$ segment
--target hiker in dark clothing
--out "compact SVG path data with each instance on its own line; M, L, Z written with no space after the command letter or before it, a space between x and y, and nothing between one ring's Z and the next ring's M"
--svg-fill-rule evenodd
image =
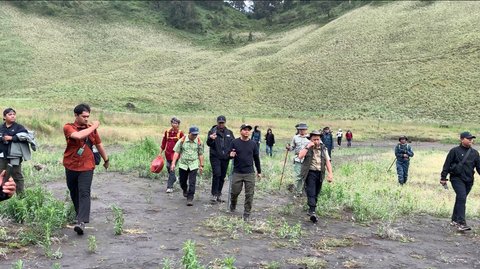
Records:
M330 128L328 127L324 127L322 133L321 138L322 142L327 148L328 153L331 159L332 153L332 151L334 147L334 143Z
M255 126L252 133L251 138L251 140L257 143L257 144L260 151L261 137L261 132L259 126Z
M318 196L320 193L324 177L325 177L325 171L328 171L327 181L332 183L333 177L332 168L327 150L321 141L320 137L321 133L318 131L314 131L310 133L310 143L300 151L298 157L303 160L301 174L304 181L304 187L307 194L307 203L309 208L308 213L311 221L315 223L317 222L316 207L318 200Z
M399 137L399 142L395 148L396 163L398 179L398 182L402 185L406 183L408 178L409 162L410 158L414 156L414 155L413 151L411 147L408 143L407 144L408 140L406 136L403 136Z
M266 146L266 154L272 157L273 153L273 145L275 144L275 140L274 135L271 128L269 128L265 136Z
M235 139L232 143L232 150L229 157L234 158L234 166L233 170L231 191L230 210L233 213L236 209L237 201L238 197L241 192L244 184L245 186L245 200L243 217L244 221L248 221L250 217L254 194L255 180L255 168L257 173L256 177L261 178L261 173L260 160L259 155L258 146L254 141L250 140L250 132L253 128L247 124L243 124L240 128L240 138Z
M456 228L460 231L472 230L466 223L465 217L466 205L466 200L468 195L472 188L474 181L474 169L476 169L478 174L480 171L480 159L479 152L472 148L473 141L476 137L467 131L460 134L460 145L451 149L446 157L441 174L440 184L444 186L448 183L447 175L450 174L450 182L456 194L456 198L450 225L458 227Z
M16 190L16 185L12 177L9 177L9 179L6 178L6 170L3 170L0 174L0 187L1 185L0 192L0 201L6 200L8 199L15 194ZM5 179L5 184L4 182Z
M213 126L208 133L208 138L206 142L210 149L210 161L212 169L212 175L211 202L225 202L221 199L222 191L229 162L229 153L231 149L231 142L235 139L232 131L225 126L226 120L225 116L217 116L217 125Z

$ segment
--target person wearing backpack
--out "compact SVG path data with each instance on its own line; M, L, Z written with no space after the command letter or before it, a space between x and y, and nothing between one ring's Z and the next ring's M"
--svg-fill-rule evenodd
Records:
M160 155L162 155L165 151L165 157L167 166L166 166L168 173L168 177L166 193L173 193L173 186L176 181L175 169L171 169L171 164L174 152L174 148L176 144L180 139L184 137L184 134L179 128L181 122L178 118L174 117L170 120L171 124L171 128L165 130L164 135L162 141Z
M85 223L89 223L90 218L91 194L91 188L95 166L95 160L93 151L89 144L95 145L104 162L103 167L108 170L109 164L109 160L97 130L100 124L98 121L89 122L90 108L88 104L79 104L74 109L74 113L75 119L74 123L68 123L64 125L63 129L67 144L63 158L63 164L65 168L67 186L69 190L71 198L75 208L77 224L74 226L74 230L79 235L84 235Z
M460 145L451 149L448 154L444 163L439 183L445 187L448 181L447 176L449 173L451 185L456 194L455 202L451 219L450 225L455 226L460 231L472 230L467 224L465 219L466 203L467 197L472 188L474 181L474 169L476 169L477 173L480 173L480 159L479 152L472 148L473 141L476 137L469 132L462 132L460 135Z
M307 195L307 204L309 208L307 213L310 217L310 219L313 223L317 222L316 208L318 201L318 196L321 190L323 181L325 177L325 172L328 172L327 180L329 183L333 181L333 174L327 147L323 143L320 138L321 132L315 130L310 133L310 142L300 151L298 156L302 161L301 174L304 184L304 189Z
M235 138L232 131L226 127L226 117L222 115L217 117L217 125L213 126L208 133L207 145L209 146L209 155L212 171L212 178L211 197L210 201L213 203L218 202L225 202L221 197L230 158L229 157L229 153L231 149L231 143Z
M412 148L407 142L408 142L408 140L406 136L400 136L399 138L399 142L395 148L396 164L398 180L399 184L402 185L406 183L408 178L409 162L411 157L415 156L414 155Z
M197 173L202 173L204 166L203 145L198 137L199 132L199 128L195 126L191 126L189 129L189 133L187 137L184 137L177 142L174 148L174 153L171 165L173 171L177 165L178 160L179 174L179 179L180 185L183 191L183 196L187 198L187 206L193 206L193 201L195 193L196 181Z

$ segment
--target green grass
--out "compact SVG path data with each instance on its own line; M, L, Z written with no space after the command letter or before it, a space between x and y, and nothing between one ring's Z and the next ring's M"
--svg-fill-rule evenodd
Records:
M226 51L200 47L169 30L146 23L133 23L128 19L107 21L93 15L84 20L71 16L43 16L19 10L6 3L1 3L0 20L2 27L2 58L12 59L2 66L6 73L16 75L0 77L5 91L15 91L17 97L12 98L31 108L30 102L39 102L42 108L68 108L82 100L107 111L127 111L125 104L131 101L136 107L135 112L206 114L215 113L301 118L312 114L316 117L356 120L365 118L402 121L408 119L418 122L463 122L480 119L479 107L474 98L460 98L459 91L465 96L474 96L479 79L475 67L478 61L479 25L480 4L473 2L436 2L429 5L420 5L415 2L398 1L382 5L367 5L346 14L321 27L313 24L274 34L254 33L254 37L262 37L253 43ZM295 95L298 100L312 100L312 102L295 102ZM2 100L1 106L7 106L11 102ZM457 113L460 106L464 114ZM462 116L469 114L468 120Z

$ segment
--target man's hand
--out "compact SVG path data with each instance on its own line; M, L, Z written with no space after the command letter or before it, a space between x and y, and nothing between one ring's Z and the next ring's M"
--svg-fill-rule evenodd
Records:
M447 184L447 180L445 179L441 179L440 182L441 185L443 186Z
M12 177L10 177L3 185L2 189L3 193L7 194L8 197L14 196L12 195L15 194L16 190L16 185ZM4 170L0 175L0 185L2 185L6 171Z
M262 177L261 173L257 173L257 177L259 181L260 181Z
M14 138L12 136L4 135L3 138L4 141L10 141Z
M105 169L108 169L109 167L109 159L106 160L106 162L105 160L103 165Z
M199 174L203 174L202 173L204 169L203 165L200 165L199 168Z
M176 165L173 161L170 166L170 171L174 171L175 169L175 165Z
M97 129L99 127L100 123L99 121L93 121L90 127L94 127L94 129Z
M290 152L291 148L290 144L287 143L285 148L287 149L285 150L289 150Z
M307 144L306 149L308 149L315 146L315 143L311 141Z
M209 136L209 137L214 140L215 140L217 136L216 133L217 132L213 133Z
M333 173L328 173L327 177L327 181L330 183L333 182Z
M235 149L231 149L233 150L230 152L230 157L233 158L237 155L236 154Z

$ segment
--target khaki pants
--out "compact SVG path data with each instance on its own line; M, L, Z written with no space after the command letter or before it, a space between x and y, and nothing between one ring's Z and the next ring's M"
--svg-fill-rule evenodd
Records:
M244 184L245 186L245 198L244 211L244 215L250 215L253 202L255 182L255 174L253 173L249 174L245 174L233 173L232 179L231 196L231 209L235 209L237 204L238 197L241 192Z
M22 160L20 160L20 164L18 165L13 165L12 172L12 176L16 184L16 192L19 196L24 190L24 179L23 175L21 171L21 166ZM7 170L8 162L9 164L9 159L0 158L0 172L4 170Z

